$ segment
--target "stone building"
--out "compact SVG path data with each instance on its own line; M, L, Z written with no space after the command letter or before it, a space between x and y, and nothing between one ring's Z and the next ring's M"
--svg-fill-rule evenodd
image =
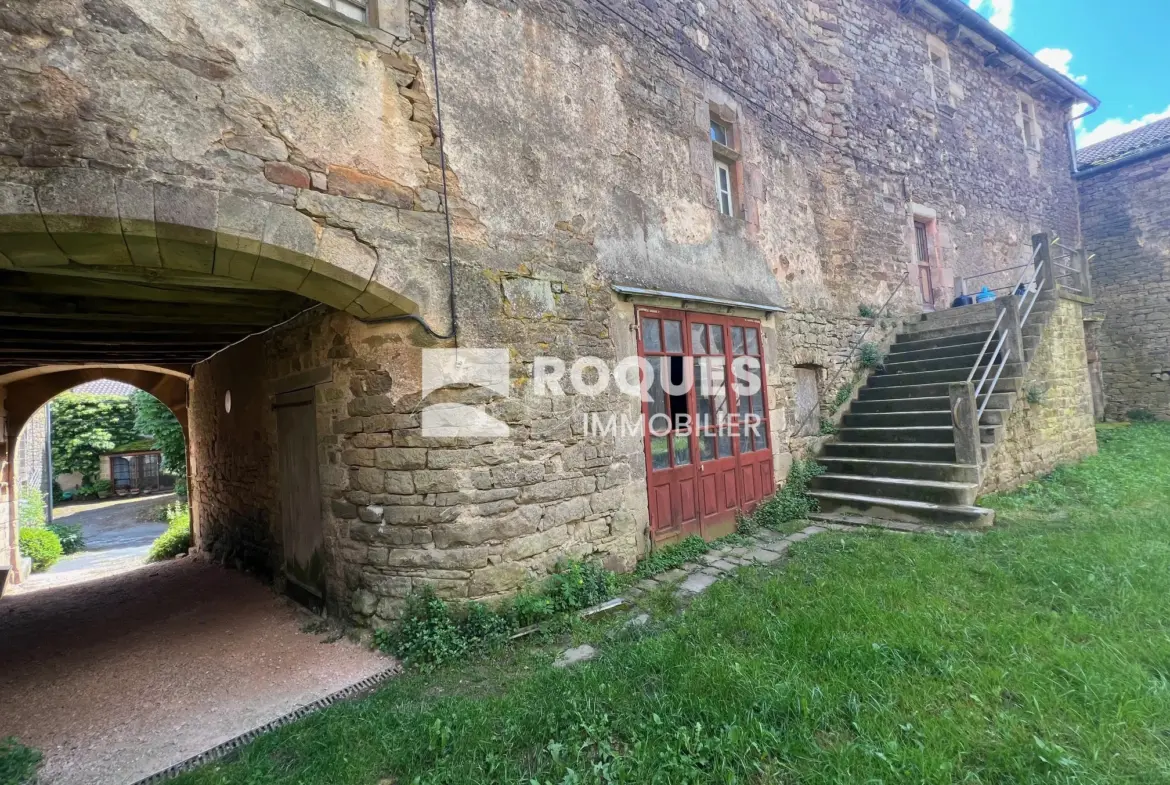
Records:
M271 575L299 596L369 625L394 619L410 591L429 584L449 598L494 598L515 590L566 556L593 557L625 570L652 546L692 532L715 537L772 490L818 437L823 402L855 371L858 341L890 342L902 319L949 306L956 280L1029 262L1035 232L1079 233L1067 120L1073 102L1096 100L955 0L847 0L841 3L706 4L681 0L408 3L404 0L63 0L0 12L6 70L0 124L0 327L27 337L27 347L0 350L0 384L11 436L45 396L91 378L109 377L147 389L172 407L187 429L196 546L221 559ZM763 362L762 391L707 401L655 392L645 405L612 382L592 394L541 394L548 358L596 357L610 368L639 353L674 378L694 355ZM760 422L725 439L593 427L599 414L634 422L728 404ZM443 416L469 414L477 435L443 430ZM70 340L80 321L90 340ZM1076 457L1054 448L1045 461Z
M1107 416L1114 419L1143 411L1163 419L1170 418L1170 120L1162 120L1077 151L1077 183L1080 195L1085 247L1096 255L1091 264L1096 300L1096 313L1102 320L1095 331Z

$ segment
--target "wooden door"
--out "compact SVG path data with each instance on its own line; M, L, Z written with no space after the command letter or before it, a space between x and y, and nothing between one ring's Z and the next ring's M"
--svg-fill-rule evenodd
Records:
M694 368L695 424L699 463L699 505L701 534L706 538L713 539L735 531L736 516L742 498L737 475L737 459L734 447L734 429L730 411L726 318L701 314L687 314Z
M732 384L731 394L736 408L738 428L734 438L741 492L741 511L750 512L759 502L775 491L773 460L770 442L766 392L767 388L766 371L764 366L762 340L758 323L750 320L729 318L730 354L733 363L741 363L759 374L755 389L740 391Z
M915 237L915 253L918 269L920 293L924 307L929 310L935 310L935 300L931 268L930 238L927 223L920 221L914 221Z
M692 400L687 391L692 377L692 368L687 360L685 319L681 313L643 311L639 336L639 349L655 371L649 390L650 401L643 403L643 418L651 515L662 538L669 539L699 533L697 474L694 457L693 435L689 426Z
M278 455L284 560L287 594L303 604L317 608L323 607L325 599L325 570L316 424L313 388L280 395L275 402L278 433Z
M647 308L639 310L639 350L655 371L649 390L650 401L642 404L652 539L658 543L697 533L709 539L733 532L738 511L747 511L774 490L760 331L758 322L716 315ZM742 396L735 393L731 370L734 359L752 363L760 376L758 388ZM680 381L688 386L681 392L675 387Z

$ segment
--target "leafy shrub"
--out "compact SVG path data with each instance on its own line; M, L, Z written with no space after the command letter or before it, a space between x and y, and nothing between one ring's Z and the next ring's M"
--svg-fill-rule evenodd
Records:
M616 587L614 574L592 561L571 561L562 565L545 581L544 594L551 599L554 610L559 613L583 609L604 601L612 595Z
M57 536L61 544L65 556L84 550L85 545L82 533L82 526L55 522L46 527Z
M522 592L504 604L501 612L510 619L513 625L517 628L539 623L553 616L554 612L553 601L549 598L532 592Z
M753 514L759 521L761 525L772 527L787 522L801 519L818 509L816 500L807 495L808 486L812 478L824 472L825 468L812 460L798 460L793 463L786 482L782 489L760 504Z
M103 479L96 481L93 485L93 491L96 495L109 494L112 490L112 483L108 480Z
M1046 390L1039 384L1033 383L1026 388L1025 397L1029 404L1037 405L1043 402Z
M638 564L634 574L638 578L650 577L680 566L696 559L709 550L709 544L698 535L692 535L678 542L655 550Z
M38 751L20 744L15 737L0 739L0 785L34 785L36 778L36 774L42 759L42 754Z
M407 606L403 617L392 631L380 630L375 633L375 642L382 650L391 652L408 664L432 667L460 659L467 653L469 646L467 640L453 619L448 604L437 596L432 588L427 586L407 598Z
M864 342L860 348L860 361L863 367L874 369L882 367L884 363L884 356L878 344L871 342Z
M1129 410L1126 415L1128 420L1135 423L1150 423L1155 422L1157 418L1154 413L1146 409L1139 408Z
M833 400L833 412L837 411L846 403L851 400L854 388L854 384L851 382L838 390Z
M19 489L17 500L17 520L19 525L23 527L40 527L45 525L46 519L45 500L39 489L29 483L22 483Z
M872 318L876 317L878 312L876 308L867 304L860 304L858 310L860 316L864 318Z
M182 503L175 503L168 508L167 517L168 527L166 531L155 540L151 547L147 560L153 562L168 560L186 552L191 548L190 518L189 506Z
M597 604L609 598L616 588L616 575L593 562L569 561L559 567L536 592L524 591L494 610L479 602L468 603L460 612L454 610L428 586L409 595L404 614L394 628L375 631L375 645L382 650L393 654L409 664L428 669L458 660L470 653L487 650L503 644L515 630Z
M186 457L185 442L181 426L168 407L152 395L143 391L136 391L131 397L134 407L134 420L136 429L141 433L150 436L153 443L162 453L162 469L176 478L176 491L181 481L184 489L179 495L186 496Z
M836 434L838 429L828 418L821 418L819 431L820 435L829 435Z
M53 566L63 555L62 544L55 533L45 527L26 527L19 530L19 547L22 554L32 560L34 572L38 572L46 570Z

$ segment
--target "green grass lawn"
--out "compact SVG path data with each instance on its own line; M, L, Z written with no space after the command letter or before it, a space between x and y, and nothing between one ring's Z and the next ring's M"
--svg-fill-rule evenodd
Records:
M798 546L785 570L747 570L713 587L683 614L662 619L643 635L601 643L599 660L567 671L553 670L543 648L506 652L497 660L398 679L365 700L337 706L256 741L229 761L183 776L180 783L420 784L425 783L881 783L1170 782L1170 426L1145 425L1100 431L1101 454L1014 494L988 498L999 513L996 529L984 535L947 538L876 533L822 535Z

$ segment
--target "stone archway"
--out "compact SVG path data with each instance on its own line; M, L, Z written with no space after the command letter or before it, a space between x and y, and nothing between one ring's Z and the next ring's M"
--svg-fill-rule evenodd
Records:
M190 462L190 436L188 412L188 389L189 375L174 369L145 366L115 366L98 364L85 366L55 366L26 369L0 374L0 548L0 560L15 569L20 562L17 546L17 502L14 453L18 436L27 422L37 410L58 395L88 381L107 379L123 382L157 397L173 413L181 426Z
M427 291L417 285L427 277L378 257L378 251L357 237L398 219L395 212L363 203L306 205L303 209L256 197L148 180L137 180L91 169L59 168L29 171L25 182L0 182L0 270L87 280L104 292L120 285L169 283L240 291L264 289L295 293L365 319L416 313ZM322 200L345 203L351 201L322 195Z

